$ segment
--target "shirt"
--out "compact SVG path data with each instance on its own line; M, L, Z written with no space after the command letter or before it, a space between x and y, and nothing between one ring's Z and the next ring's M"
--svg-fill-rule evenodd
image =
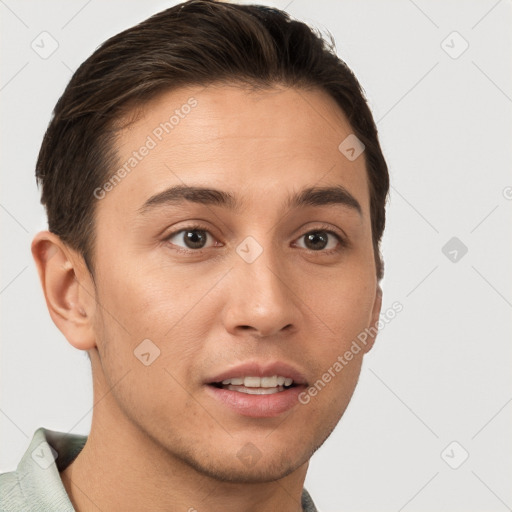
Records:
M80 452L85 444L88 436L83 436L58 432L43 428L39 428L34 434L28 449L23 456L16 470L12 472L0 474L0 512L75 512L60 476L60 472L70 465ZM307 490L303 488L301 503L304 512L318 512Z

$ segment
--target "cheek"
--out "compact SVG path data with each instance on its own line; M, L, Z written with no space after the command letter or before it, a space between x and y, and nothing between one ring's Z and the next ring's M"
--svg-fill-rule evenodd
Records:
M337 360L337 355L333 354L309 386L299 397L300 406L306 409L311 422L312 431L323 432L326 437L335 427L344 413L350 401L357 383L361 368L362 358L359 354L344 365Z
M355 273L342 273L339 278L326 280L323 284L308 288L307 293L303 294L306 304L310 307L313 314L325 327L324 331L331 339L331 346L341 349L346 343L350 343L361 332L370 325L372 313L376 295L376 281L371 275L359 277Z
M210 309L211 302L208 297L201 299L211 287L207 279L196 279L192 284L191 276L172 268L147 269L143 263L129 265L125 259L122 266L111 267L109 272L103 271L99 277L99 295L102 307L100 309L102 335L98 338L107 340L100 352L113 376L121 376L127 367L139 371L145 368L137 358L139 347L147 347L151 358L155 352L158 356L144 378L155 378L155 367L162 375L157 378L172 379L162 373L165 368L171 369L177 378L182 380L186 377L180 373L192 366L201 350L201 343L211 326L212 315Z
M176 270L160 268L158 270L146 268L147 264L139 260L125 258L119 265L104 268L99 281L105 309L112 312L112 319L117 321L118 327L123 328L134 337L146 336L150 334L160 337L164 336L185 314L190 307L189 302L194 299L182 284L183 279Z

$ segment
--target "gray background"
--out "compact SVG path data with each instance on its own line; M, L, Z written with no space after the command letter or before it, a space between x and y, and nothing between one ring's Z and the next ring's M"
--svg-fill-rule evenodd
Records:
M512 508L512 466L511 277L512 149L511 2L506 0L458 1L284 1L268 2L317 27L333 32L340 56L350 65L364 86L377 122L391 174L392 186L383 251L386 264L383 312L398 300L404 309L383 329L372 352L367 356L354 398L338 428L311 461L306 486L321 511L503 511ZM2 253L0 282L1 332L0 471L13 470L38 426L86 434L90 426L92 397L89 363L85 355L69 346L48 315L30 251L32 235L46 225L33 175L36 156L54 105L77 66L106 38L176 2L150 1L36 1L0 0L2 45L0 86L2 162L0 204ZM51 56L39 55L58 43L58 47Z

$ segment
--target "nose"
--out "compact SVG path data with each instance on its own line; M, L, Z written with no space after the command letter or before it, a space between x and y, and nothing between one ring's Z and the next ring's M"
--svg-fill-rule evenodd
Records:
M234 259L234 267L229 274L230 280L227 287L227 296L223 313L223 322L227 331L234 335L249 333L257 338L276 336L295 331L298 325L300 316L300 299L296 294L292 274L292 267L275 257L270 250L264 250L258 258L250 264L236 255Z

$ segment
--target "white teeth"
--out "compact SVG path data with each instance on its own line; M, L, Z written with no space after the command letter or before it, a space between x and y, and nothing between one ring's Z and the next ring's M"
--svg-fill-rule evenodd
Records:
M276 387L277 385L277 376L273 376L271 377L262 377L261 380L261 387Z
M243 385L247 388L275 388L278 386L289 386L293 383L293 379L281 376L274 375L270 377L265 377L249 376L238 378L232 378L223 380L222 383L224 385L232 385L239 386Z
M240 392L248 394L262 395L278 393L284 389L281 387L276 387L266 388L260 387L256 388L242 387L238 386L228 385L226 389Z
M245 377L244 379L243 386L253 388L257 388L261 387L261 378L259 377Z

